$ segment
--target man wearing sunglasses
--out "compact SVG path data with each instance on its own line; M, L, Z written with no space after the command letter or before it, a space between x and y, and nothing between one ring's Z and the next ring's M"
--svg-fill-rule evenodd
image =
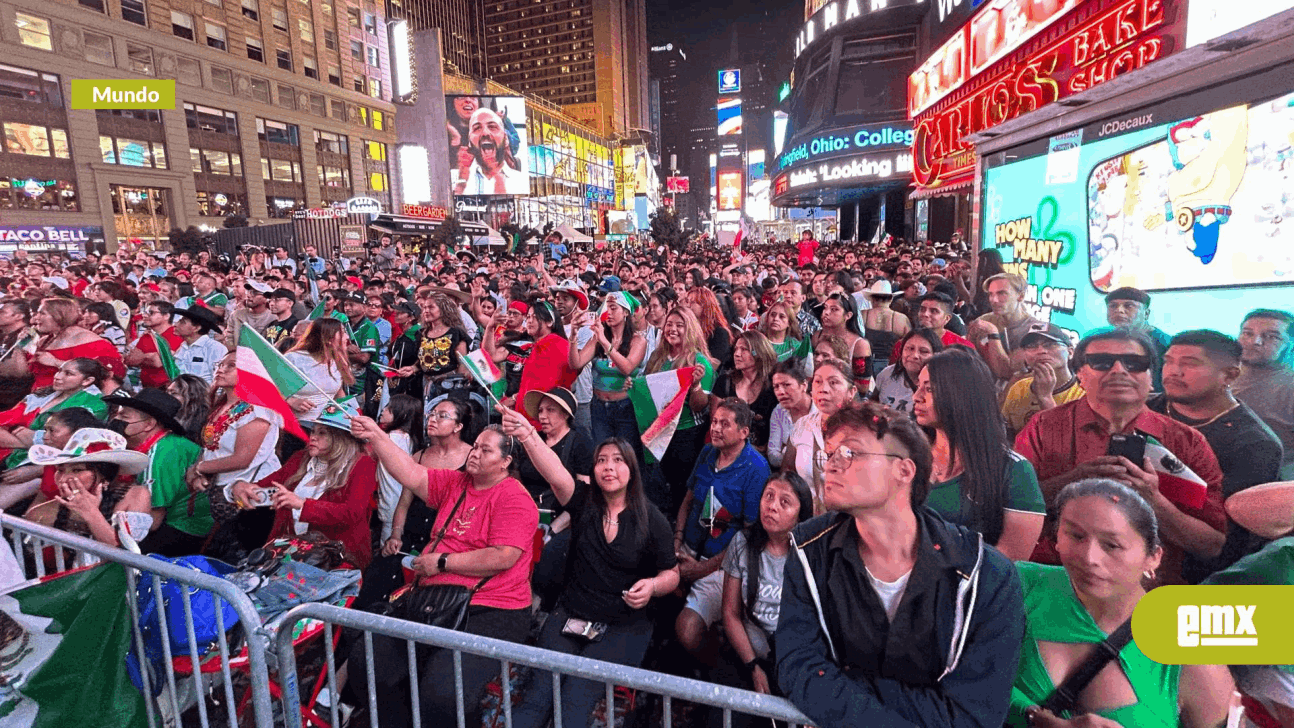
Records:
M1185 584L1181 566L1186 553L1208 560L1218 556L1225 542L1226 516L1222 508L1222 471L1205 437L1194 428L1148 409L1146 399L1151 390L1151 370L1156 364L1153 341L1140 332L1118 328L1090 335L1078 343L1073 359L1077 378L1087 396L1035 415L1016 438L1015 449L1034 465L1049 510L1060 490L1070 482L1098 476L1117 480L1136 490L1152 505L1158 518L1165 553L1157 575L1159 584ZM1136 444L1150 437L1169 453L1153 459L1144 455L1138 463L1123 455L1110 454L1112 435L1130 436ZM1177 481L1169 475L1186 467L1207 485L1203 498L1172 489L1173 500L1165 493L1164 484ZM1060 563L1054 549L1054 528L1046 527L1031 560L1051 564Z
M995 726L1005 721L1025 623L1021 582L1010 561L971 530L948 523L923 506L929 490L933 458L928 440L912 418L877 403L842 409L827 420L823 455L824 503L830 511L795 527L784 572L781 608L777 628L778 682L792 702L818 726Z

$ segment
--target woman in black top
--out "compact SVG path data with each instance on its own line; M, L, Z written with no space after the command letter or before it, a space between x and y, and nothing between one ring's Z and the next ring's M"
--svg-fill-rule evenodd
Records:
M575 397L570 390L560 387L555 387L545 392L534 390L526 393L523 403L525 412L539 423L545 444L557 454L563 465L574 479L586 484L590 482L593 462L593 445L588 435L571 427L576 406ZM522 458L518 468L518 478L534 498L541 509L553 509L557 506L549 483L528 458Z
M504 431L517 437L540 472L548 478L554 493L572 515L572 539L567 582L557 606L545 623L537 642L543 648L630 666L640 665L652 636L652 624L644 609L652 598L673 592L679 580L669 521L645 496L634 450L628 442L616 438L605 441L596 449L592 486L576 482L526 419L515 411L501 407ZM606 688L602 683L567 676L562 683L562 715L565 726L584 728ZM543 728L553 707L552 677L547 671L535 674L531 689L513 715L513 728Z
M772 373L778 362L777 356L764 333L754 330L741 333L737 338L732 349L733 368L720 374L716 380L712 393L711 408L726 397L738 397L750 406L753 416L749 438L749 443L762 453L766 453L770 430L771 416L778 403L771 386Z

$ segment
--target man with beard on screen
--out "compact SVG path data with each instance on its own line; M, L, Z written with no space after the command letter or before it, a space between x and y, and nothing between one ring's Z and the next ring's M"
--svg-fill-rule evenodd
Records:
M469 124L468 143L473 160L465 176L461 177L455 188L455 194L505 194L524 181L510 145L510 141L501 116L491 108L481 107L472 113Z

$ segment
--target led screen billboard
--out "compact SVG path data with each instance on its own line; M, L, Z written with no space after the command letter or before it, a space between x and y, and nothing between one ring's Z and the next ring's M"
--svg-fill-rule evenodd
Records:
M742 129L741 98L720 98L717 105L717 136L741 135Z
M530 190L525 101L522 97L486 96L446 96L447 134L451 165L451 181L455 195L528 195Z

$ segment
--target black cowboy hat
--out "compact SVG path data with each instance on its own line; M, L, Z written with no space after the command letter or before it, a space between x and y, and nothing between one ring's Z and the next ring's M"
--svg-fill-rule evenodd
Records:
M193 306L188 308L174 310L173 314L186 318L203 328L209 331L221 332L223 329L222 321L213 311L201 306Z
M180 401L160 388L144 388L135 396L108 395L102 398L105 404L121 406L142 412L155 419L165 428L176 434L184 436L187 429L175 418L182 406Z

